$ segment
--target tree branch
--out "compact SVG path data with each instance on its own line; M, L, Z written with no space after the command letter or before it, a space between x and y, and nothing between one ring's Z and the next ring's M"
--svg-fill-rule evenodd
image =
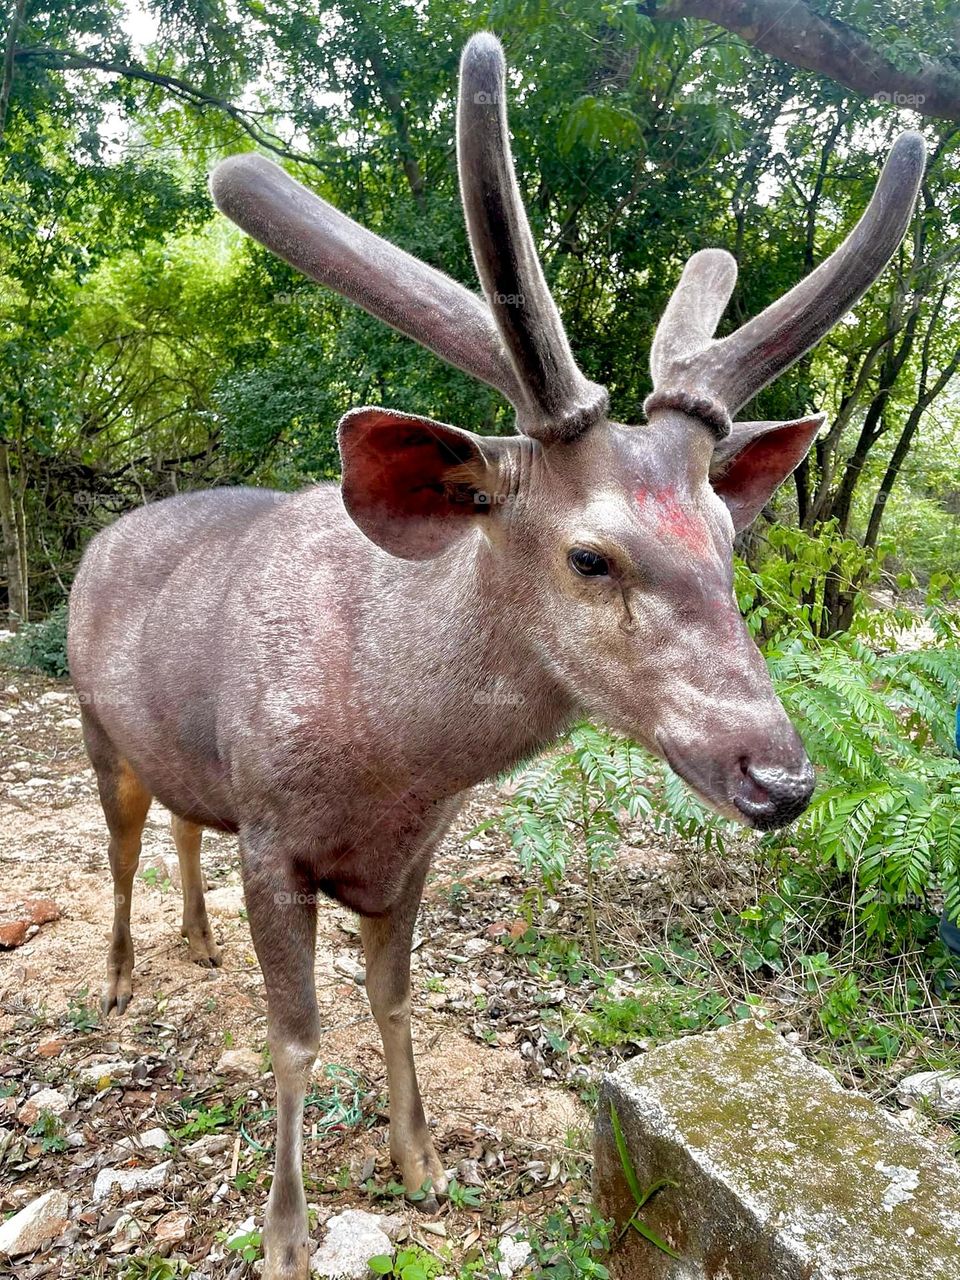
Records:
M215 96L180 78L153 71L136 63L120 62L47 46L22 46L15 49L13 55L14 62L36 61L56 70L92 70L164 88L176 98L200 111L211 108L220 111L230 118L261 147L281 157L311 166L323 172L330 171L338 167L315 157L292 150L267 131L252 118L252 114L226 99Z
M776 58L830 78L866 98L908 108L925 115L960 121L960 72L947 64L923 57L917 70L904 70L894 64L868 37L840 20L814 12L803 0L663 0L649 0L646 11L652 18L664 20L696 18L712 22L739 36L747 43Z

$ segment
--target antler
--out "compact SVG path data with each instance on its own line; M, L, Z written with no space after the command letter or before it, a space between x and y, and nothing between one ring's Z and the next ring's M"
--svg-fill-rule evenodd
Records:
M921 134L905 131L895 141L866 211L840 247L797 286L731 335L717 342L711 338L736 281L736 261L723 250L705 250L691 256L658 327L651 352L651 367L655 390L644 405L648 415L659 408L677 408L704 419L721 437L730 432L730 416L819 341L856 302L881 273L903 237L913 209L924 168L926 149Z
M517 405L519 430L543 440L573 439L607 413L607 391L586 379L575 363L560 317L546 284L516 181L509 143L505 98L505 62L500 42L490 33L480 33L470 39L462 55L458 112L458 153L461 191L471 245L478 274L524 394L524 405Z
M229 158L220 163L211 176L211 190L216 206L249 234L312 279L340 293L386 323L430 349L441 358L500 391L520 411L526 399L485 302L449 277L367 230L287 175L277 164L251 152Z

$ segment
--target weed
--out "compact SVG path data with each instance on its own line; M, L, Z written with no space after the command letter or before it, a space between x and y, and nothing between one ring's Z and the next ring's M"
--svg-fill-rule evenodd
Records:
M592 1207L587 1209L584 1221L578 1221L572 1207L553 1210L542 1224L528 1231L527 1237L532 1249L532 1260L537 1264L533 1272L537 1280L609 1280L609 1272L599 1259L610 1251L612 1224L601 1218Z
M191 1117L184 1125L173 1131L175 1137L182 1139L192 1139L205 1135L215 1133L229 1126L236 1117L229 1114L225 1106L219 1102L208 1107L203 1103L186 1113Z
M123 1280L177 1280L190 1274L192 1269L186 1260L165 1258L157 1254L149 1253L138 1257L134 1256L126 1260L120 1273Z
M41 1150L46 1154L60 1153L67 1149L61 1120L54 1114L48 1111L41 1110L36 1120L28 1131L29 1135L40 1139Z
M86 1033L99 1026L99 1016L97 1011L86 1004L89 993L86 987L79 994L78 998L69 997L66 1019L74 1031L81 1033Z
M368 1260L368 1267L375 1276L392 1277L396 1280L432 1280L440 1274L444 1266L439 1260L419 1246L412 1245L402 1249L392 1258L387 1255L378 1255Z
M254 1230L229 1239L225 1239L224 1242L227 1249L238 1254L247 1264L252 1264L258 1261L262 1255L262 1233Z
M644 1191L640 1186L629 1152L615 1106L610 1104L610 1117L614 1139L618 1155L627 1184L634 1201L634 1209L629 1219L619 1233L618 1240L632 1228L660 1251L675 1259L679 1259L680 1255L650 1228L638 1218L639 1212L659 1190L678 1185L668 1179L659 1179Z
M482 1205L482 1195L480 1189L461 1185L456 1178L452 1178L449 1183L447 1192L450 1203L455 1209L479 1209Z

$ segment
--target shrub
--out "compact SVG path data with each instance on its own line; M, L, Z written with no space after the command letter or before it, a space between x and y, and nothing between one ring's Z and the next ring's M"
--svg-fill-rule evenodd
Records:
M0 661L10 667L17 669L38 671L46 675L61 678L68 674L66 645L67 633L67 606L65 602L56 608L42 621L23 624L15 635L0 646Z

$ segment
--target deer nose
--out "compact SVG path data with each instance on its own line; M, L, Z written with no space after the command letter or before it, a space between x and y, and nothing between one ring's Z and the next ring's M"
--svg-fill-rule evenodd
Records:
M742 776L733 799L736 807L756 829L771 830L788 824L801 814L809 803L815 784L815 775L809 760L805 759L801 767L791 770L780 767L764 767L744 758L741 762Z

